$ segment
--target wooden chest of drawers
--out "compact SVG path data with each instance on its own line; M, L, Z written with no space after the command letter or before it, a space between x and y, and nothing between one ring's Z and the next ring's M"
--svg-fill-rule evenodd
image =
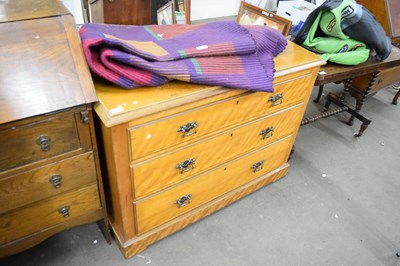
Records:
M84 58L78 34L72 17L58 0L27 1L2 1L0 4L0 85L0 257L8 256L28 248L61 231L77 225L103 220L108 227L94 128L93 114L91 103L97 100L90 74Z
M125 257L130 257L146 248L150 244L182 228L241 198L259 188L284 176L289 168L287 161L314 83L319 67L323 62L315 55L290 42L285 51L275 59L276 64L275 89L274 93L265 93L190 84L181 82L172 82L160 87L125 90L98 82L94 84L100 101L95 106L95 110L100 119L104 149L104 155L107 167L107 181L110 193L111 205L109 218L119 246Z

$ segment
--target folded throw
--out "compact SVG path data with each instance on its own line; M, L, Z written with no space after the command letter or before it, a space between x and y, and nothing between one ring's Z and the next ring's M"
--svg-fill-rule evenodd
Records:
M84 24L79 31L82 41L83 49L90 69L95 73L111 82L126 88L133 88L145 86L158 86L174 79L201 84L247 89L257 91L273 92L274 63L273 58L284 50L287 44L285 37L277 31L268 27L260 26L252 26L244 27L232 21L222 21L198 25L159 25L135 26L100 24Z

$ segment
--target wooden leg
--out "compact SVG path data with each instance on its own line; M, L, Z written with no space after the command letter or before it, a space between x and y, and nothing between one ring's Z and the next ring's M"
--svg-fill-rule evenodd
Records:
M327 103L329 100L329 104L331 102L340 107L348 107L345 111L349 113L352 117L356 118L362 122L359 132L355 133L354 136L356 137L360 137L364 132L367 128L368 126L371 122L371 120L365 116L359 111L361 110L352 109L352 107L346 104L340 97L333 93L329 93L327 97Z
M329 109L331 102L332 104L331 97L328 96L332 94L330 93L329 93L327 98L325 102L324 108L324 112L325 112Z
M397 105L397 101L400 95L400 89L396 94L394 98L393 99L392 103L393 105Z
M365 101L359 100L357 98L356 102L356 106L355 111L358 112L360 111L363 105L363 102ZM352 126L354 122L354 118L356 118L352 115L349 119L347 123L348 125Z
M318 103L322 95L323 91L324 85L320 85L319 88L318 94L316 98L314 100L315 103Z

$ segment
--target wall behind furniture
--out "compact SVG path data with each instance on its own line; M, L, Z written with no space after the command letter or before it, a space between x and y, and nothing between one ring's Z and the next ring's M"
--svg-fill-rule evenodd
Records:
M239 9L241 0L217 0L219 1L211 0L191 0L191 20L200 20L212 18L232 16L237 16Z

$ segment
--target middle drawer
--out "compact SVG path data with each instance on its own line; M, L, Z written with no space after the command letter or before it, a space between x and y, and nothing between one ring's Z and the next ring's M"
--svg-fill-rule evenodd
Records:
M299 124L301 117L301 103L288 109L256 120L193 144L158 157L153 158L144 162L132 165L131 172L133 179L135 198L139 198L145 196L182 181L242 154L277 140L292 133Z
M78 188L86 184L96 182L96 175L93 152L89 152L84 154L70 158L25 172L0 179L0 186L1 190L0 197L0 214L19 207L62 193L75 188Z

